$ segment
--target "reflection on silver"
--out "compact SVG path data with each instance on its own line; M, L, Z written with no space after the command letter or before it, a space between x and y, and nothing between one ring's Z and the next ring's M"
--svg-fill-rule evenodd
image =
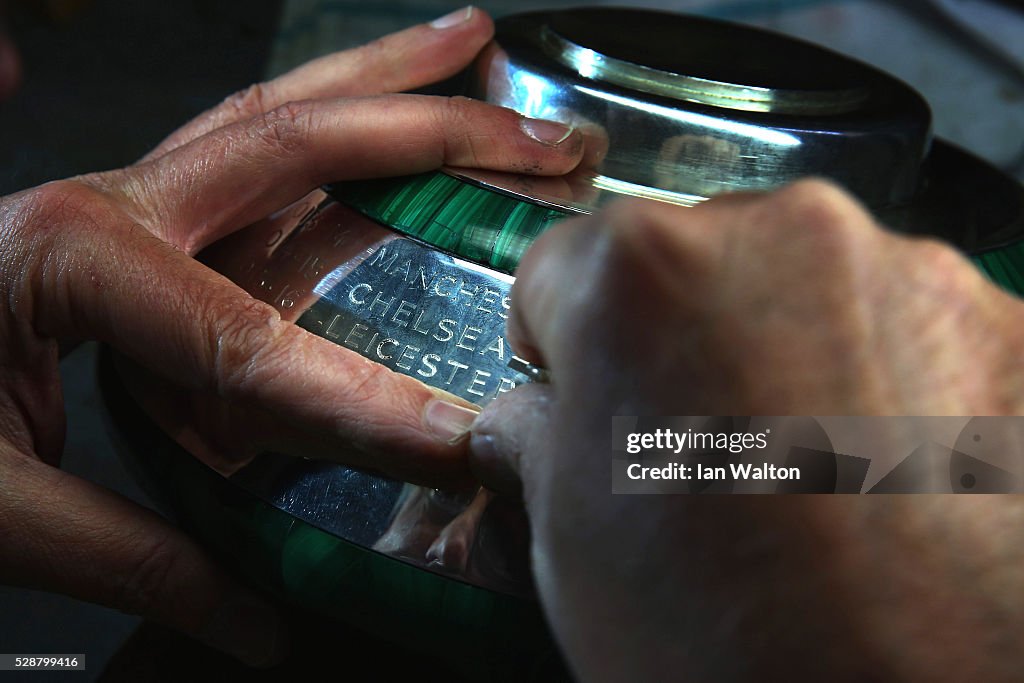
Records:
M663 189L656 187L649 187L601 175L595 175L592 181L597 189L621 195L626 195L676 204L683 206L694 206L708 199L708 197ZM671 182L674 177L668 172L663 179L666 183Z
M1024 203L1019 185L963 153L930 138L928 108L920 97L892 78L827 52L825 62L842 68L807 80L799 76L814 65L795 57L810 48L782 44L776 55L750 52L751 30L697 19L634 11L601 9L519 15L499 20L495 41L477 58L471 93L529 116L559 120L578 126L586 142L582 168L569 178L499 177L480 171L458 172L458 177L585 214L614 195L631 195L691 206L726 190L765 190L813 173L834 179L876 209L890 225L944 236L965 250L985 249L1018 239L1024 222ZM524 381L547 381L547 371L512 356L503 332L512 278L427 247L373 222L318 192L222 243L221 258L209 262L255 296L277 307L283 318L391 368L481 405ZM521 594L531 592L525 517L518 504L480 491L453 494L404 484L334 464L265 454L231 477L232 481L294 517L362 547L492 590ZM737 38L723 40L709 72L700 74L658 63L676 54L678 45L710 31ZM709 76L724 61L757 67L763 57L775 61L765 80ZM651 64L614 55L619 49L643 51ZM803 90L795 106L779 94ZM671 24L670 42L651 38ZM834 107L834 112L808 115L809 107Z
M815 46L750 28L679 15L605 8L566 12L539 12L507 17L499 22L495 41L477 60L471 94L531 116L557 120L579 127L588 141L584 162L596 179L612 179L601 188L688 205L723 192L773 189L808 174L832 178L874 208L905 204L918 190L919 171L930 144L930 113L924 100L905 84L868 66ZM687 49L697 43L701 54Z
M275 236L258 261L218 264L240 284L272 304L301 327L372 360L482 406L521 383L541 380L547 371L524 362L516 363L504 335L512 277L436 250L384 228L333 200L326 200L311 215L307 210L287 213L302 218L284 226L278 218L250 228L251 244L268 245L264 232ZM234 483L289 514L338 537L414 565L506 593L526 595L533 591L528 568L526 528L522 511L511 501L494 502L487 491L451 493L407 484L332 463L264 454L230 477ZM239 248L236 253L256 253L254 249Z
M512 355L504 335L512 278L426 247L415 241L390 234L360 254L346 276L335 283L296 321L299 326L397 371L481 405L516 387L516 375L506 367Z
M540 383L550 383L550 374L549 370L540 366L531 363L517 356L512 356L508 364L510 368L526 376L530 381Z
M652 95L719 107L748 111L809 115L834 115L854 111L867 101L869 93L863 88L838 89L822 91L790 90L732 83L670 72L615 58L577 44L559 35L546 24L540 31L540 42L547 55L574 69L580 76L621 86Z

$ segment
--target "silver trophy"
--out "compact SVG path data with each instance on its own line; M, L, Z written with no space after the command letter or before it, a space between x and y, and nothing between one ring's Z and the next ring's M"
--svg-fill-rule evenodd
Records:
M204 258L297 326L479 406L527 381L545 381L544 371L516 359L504 335L515 266L536 235L560 220L594 211L619 195L692 206L722 192L768 190L808 174L831 178L858 197L886 223L899 230L937 235L957 245L1006 287L1019 287L1024 266L1024 192L1016 182L974 157L931 136L929 106L912 88L874 68L809 43L741 25L652 11L597 8L523 14L498 20L496 36L457 86L463 93L514 109L528 116L563 121L584 132L585 162L570 177L547 179L448 168L420 176L330 185L217 245ZM527 553L529 537L519 504L481 490L454 492L425 489L332 463L265 454L230 472L209 467L171 439L139 407L146 398L126 391L107 357L102 377L109 413L129 464L185 526L248 577L286 599L436 653L455 638L461 642L459 663L475 676L519 681L557 659L533 596Z

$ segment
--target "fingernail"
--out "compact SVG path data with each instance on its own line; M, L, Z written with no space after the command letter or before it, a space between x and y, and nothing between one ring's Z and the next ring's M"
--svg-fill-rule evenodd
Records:
M436 29L442 29L449 28L467 22L473 16L474 6L468 6L454 11L430 22L430 26Z
M520 127L526 135L543 144L550 146L557 146L566 140L574 131L574 127L551 121L524 117L520 121Z
M283 623L276 609L254 596L243 595L226 601L207 625L200 637L203 642L236 658L253 667L266 668L283 661L288 649L287 634Z
M450 443L455 443L467 435L479 411L441 400L435 399L428 402L424 410L424 422L430 431L443 441Z
M494 435L473 433L470 442L470 465L472 473L488 488L496 492L512 495L520 495L522 488L522 483L520 478L513 468L508 457L500 452Z

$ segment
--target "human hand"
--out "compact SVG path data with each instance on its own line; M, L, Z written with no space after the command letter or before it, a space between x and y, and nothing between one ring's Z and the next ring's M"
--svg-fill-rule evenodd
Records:
M58 371L57 339L97 339L178 385L263 409L288 427L314 434L328 452L334 444L361 464L390 474L466 478L465 445L442 395L283 321L272 307L253 298L191 257L206 245L281 208L326 181L424 171L446 164L559 174L575 167L581 153L579 134L471 100L379 94L413 87L448 76L463 67L491 36L492 24L483 13L464 11L440 27L420 25L360 49L327 57L235 96L181 129L135 166L52 183L4 198L0 204L0 300L5 302L0 319L0 581L60 592L152 618L196 635L250 663L267 663L281 654L274 610L234 583L190 540L157 517L112 493L57 470L63 443L64 419ZM473 415L457 413L464 425Z
M723 196L690 210L639 201L623 202L598 215L559 225L541 237L522 262L513 291L508 338L518 354L551 370L551 385L523 385L485 408L473 429L472 447L477 474L494 489L522 492L531 521L533 568L541 597L555 632L581 680L888 680L1012 680L1020 676L1024 608L1019 567L1024 565L1024 501L1011 496L727 496L611 495L612 415L995 415L1024 413L1023 304L987 282L967 260L945 245L883 231L850 197L820 181L804 181L772 194Z

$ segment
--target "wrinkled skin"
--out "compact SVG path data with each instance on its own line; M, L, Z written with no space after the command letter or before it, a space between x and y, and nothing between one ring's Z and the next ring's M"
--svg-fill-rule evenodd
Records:
M58 339L96 339L112 346L135 363L183 388L261 410L277 430L315 435L324 452L345 451L356 463L395 475L432 473L440 482L468 477L465 431L474 413L445 411L447 397L282 321L276 312L191 258L202 247L283 207L325 181L426 171L444 164L559 175L575 168L582 154L581 136L558 125L531 122L512 112L469 100L386 94L439 80L460 70L491 37L490 18L476 10L448 27L418 26L358 49L321 58L271 82L245 90L176 132L140 162L128 168L51 183L0 199L0 581L61 592L157 620L190 633L253 664L267 664L282 656L284 640L275 610L229 579L192 541L151 513L106 490L59 471L64 419L58 370Z
M1017 496L762 496L612 495L609 471L612 415L1003 415L1024 413L1024 304L991 285L961 255L934 241L902 237L881 229L856 202L823 181L804 181L770 194L721 197L691 210L633 201L546 232L526 256L514 287L509 339L518 353L551 369L551 385L521 387L485 408L472 431L473 467L491 488L522 492L531 522L533 564L544 607L575 671L583 681L914 680L1019 680L1024 661L1024 502Z

